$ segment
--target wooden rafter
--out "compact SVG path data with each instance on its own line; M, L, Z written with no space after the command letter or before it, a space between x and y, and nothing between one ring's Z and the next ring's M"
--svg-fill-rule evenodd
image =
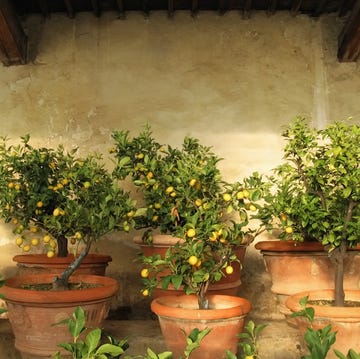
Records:
M276 11L277 5L277 0L271 0L269 6L268 11L267 11L269 15L273 15Z
M70 0L64 0L68 15L70 18L74 18L75 17L75 13L74 9Z
M325 6L328 1L329 0L322 0L318 1L317 5L313 13L313 16L317 17L321 15L320 14L324 11Z
M2 62L6 65L26 64L27 60L27 53L28 39L24 32L20 22L15 13L11 3L7 0L2 0L0 3L0 48L2 55Z
M250 18L251 12L252 0L245 0L243 11L243 18Z
M169 17L173 17L174 13L174 0L168 0L168 15Z
M191 14L192 16L196 16L196 15L198 12L198 0L192 0L191 9Z
M291 8L290 13L294 16L296 16L298 13L300 9L302 2L302 0L293 0L291 6Z
M355 61L359 58L360 54L360 0L357 0L355 4L351 14L340 35L339 40L338 57L339 61L344 62L350 62Z

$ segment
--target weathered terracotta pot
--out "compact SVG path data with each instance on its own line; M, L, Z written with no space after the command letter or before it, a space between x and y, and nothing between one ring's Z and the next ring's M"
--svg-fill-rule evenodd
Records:
M68 267L70 263L72 263L74 259L74 255L70 254L66 257L59 257L49 258L44 254L26 254L22 255L17 255L12 258L17 263L18 275L56 273L60 273ZM90 253L85 257L80 266L75 272L75 274L105 275L106 270L108 263L112 261L111 256L107 255Z
M334 287L334 268L323 246L318 242L301 242L275 240L277 241L262 241L255 244L255 248L261 251L265 264L267 270L271 276L272 284L271 289L274 293L287 296L291 294L308 290L328 289ZM360 257L358 249L350 249L346 255L344 272L345 270L344 285L345 289L355 290L360 289L360 272L358 269L360 266Z
M195 327L201 330L207 328L211 329L210 333L201 341L200 347L191 354L191 359L220 359L224 358L226 349L236 353L238 349L238 339L237 335L243 331L245 319L251 309L251 305L249 301L243 298L233 296L217 295L209 295L210 310L198 310L197 296L191 295L182 295L180 296L166 296L157 298L152 301L151 306L152 311L158 316L161 330L168 348L174 354L174 358L178 358L183 355L186 344L186 338Z
M8 310L8 315L15 337L15 346L24 356L37 357L50 357L59 349L56 344L73 341L66 325L52 325L71 316L77 306L81 306L85 311L88 327L101 327L109 311L111 298L115 295L119 288L118 282L110 277L87 275L77 275L71 277L70 282L77 283L88 283L96 285L96 287L78 290L58 291L39 291L20 288L24 285L40 283L51 283L54 276L53 274L36 274L38 275L17 276L7 279L5 284L0 290L4 295Z
M210 284L208 290L211 294L237 295L240 287L241 287L241 265L244 261L247 246L239 246L236 250L236 255L240 262L236 262L232 263L234 270L232 274L224 276L217 282ZM140 236L134 238L134 242L139 245L143 254L149 256L156 254L160 254L163 258L167 250L178 242L182 243L183 239L171 236L172 235L153 235L153 243L150 245L143 242ZM163 290L160 285L153 291L152 296L155 298L167 295L180 295L184 294L184 290L176 290L170 285L167 290ZM161 275L166 275L165 270Z
M336 341L326 358L329 359L334 359L338 357L333 353L333 349L339 349L345 356L350 348L354 349L356 352L360 352L360 290L345 290L345 300L350 300L359 302L359 307L341 307L307 304L315 309L315 316L313 324L315 329L322 328L329 324L332 324L332 330L337 332ZM320 290L316 291L306 291L289 296L285 303L291 312L296 312L302 309L299 303L301 298L308 296L310 300L332 300L334 297L334 290ZM303 337L309 323L305 318L300 317L293 318Z

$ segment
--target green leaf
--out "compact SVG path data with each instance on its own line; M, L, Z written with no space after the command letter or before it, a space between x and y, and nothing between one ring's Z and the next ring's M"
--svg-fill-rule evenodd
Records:
M96 350L96 354L109 354L113 356L118 356L124 353L124 350L120 347L119 346L107 343L102 345Z
M99 328L97 328L93 330L86 336L85 342L88 347L88 349L89 353L93 352L97 347L99 343L101 336L101 329Z

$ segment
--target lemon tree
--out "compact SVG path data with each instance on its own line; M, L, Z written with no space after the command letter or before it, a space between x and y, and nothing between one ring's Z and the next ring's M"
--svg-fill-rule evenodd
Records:
M335 302L341 307L344 303L343 280L345 255L348 247L356 246L360 241L360 205L360 152L359 148L360 134L360 126L347 121L330 123L323 129L312 128L306 119L298 117L282 133L285 142L283 153L284 162L274 169L273 175L262 183L262 189L266 188L265 205L259 209L258 216L267 230L281 229L280 238L302 241L312 240L320 241L329 252L329 256L335 267Z
M56 253L60 256L66 256L68 251L68 241L73 240L83 244L84 250L66 273L65 282L84 257L88 252L92 243L99 240L104 234L113 231L127 231L133 226L133 219L126 214L134 212L134 203L127 192L123 190L119 183L105 167L100 155L94 153L83 157L79 157L77 148L67 152L61 144L57 148L35 147L30 144L30 136L21 137L20 143L16 145L10 144L8 138L1 138L0 143L0 218L13 226L16 244L26 252L30 252L32 248L38 248L41 244L50 259Z
M153 230L184 239L183 243L170 248L164 259L157 256L141 258L149 273L142 281L146 289L143 294L149 295L160 282L164 290L171 285L177 289L182 288L187 294L196 293L199 297L199 306L206 307L206 294L209 283L216 282L226 275L231 275L232 265L237 259L234 251L236 247L247 242L250 234L255 237L258 229L249 227L251 216L257 212L262 193L249 182L228 183L222 178L218 164L221 160L211 148L200 143L199 139L186 136L179 148L161 144L154 139L149 125L137 136L131 137L129 131L117 131L113 132L114 146L112 150L116 165L114 173L121 180L130 179L142 197L134 219L136 228L143 231L143 240L151 242ZM158 274L165 270L171 274L164 276ZM241 196L236 194L241 191Z

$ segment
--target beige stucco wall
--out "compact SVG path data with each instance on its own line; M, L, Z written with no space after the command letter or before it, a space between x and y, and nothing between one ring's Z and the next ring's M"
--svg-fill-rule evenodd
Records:
M75 19L55 14L45 20L37 16L31 16L24 20L25 29L30 37L31 53L37 55L34 61L25 66L0 67L0 134L16 138L29 132L35 142L47 145L54 145L61 142L68 146L79 146L84 152L89 150L106 151L111 145L111 131L127 128L136 134L146 122L150 124L159 141L179 145L186 134L198 137L224 159L221 164L225 179L234 180L255 171L267 172L280 161L281 127L299 114L311 117L315 126L322 126L329 121L341 120L353 115L359 122L360 112L358 95L360 87L359 63L338 63L336 58L337 40L343 21L332 14L316 20L306 16L293 17L287 13L279 13L270 17L262 13L253 13L250 20L244 20L239 12L231 12L219 17L215 12L201 12L195 20L187 12L176 12L174 19L168 19L165 12L153 12L147 20L139 13L127 13L127 20L119 20L115 13L104 13L99 19L90 14L77 14ZM138 249L132 244L131 236L113 235L98 245L97 250L111 254L114 259L107 272L120 280L122 289L113 306L141 306L143 300L139 294L138 265L133 262ZM259 254L251 247L248 252L244 276L245 292L255 303L255 309L264 310L274 298L264 294L264 286L268 288L269 283ZM0 229L0 271L8 276L15 271L11 257L17 252L10 229L2 225Z

